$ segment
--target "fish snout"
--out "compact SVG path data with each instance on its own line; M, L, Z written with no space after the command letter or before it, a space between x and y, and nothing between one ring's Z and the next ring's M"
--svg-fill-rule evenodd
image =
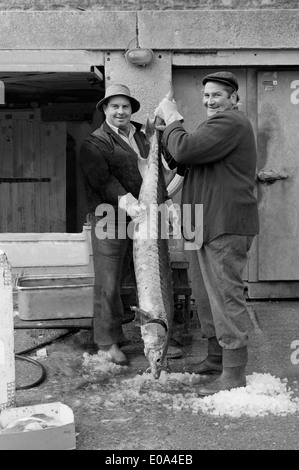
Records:
M150 369L151 373L154 379L159 379L159 378L161 374L163 362L162 359L162 355L161 350L151 349L149 349L147 353L148 363L149 361Z
M159 379L161 372L161 370L157 371L159 370L155 371L156 372L152 373L154 379L157 379L155 380Z

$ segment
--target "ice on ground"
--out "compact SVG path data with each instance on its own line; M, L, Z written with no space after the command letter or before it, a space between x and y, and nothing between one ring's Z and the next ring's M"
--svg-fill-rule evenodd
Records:
M256 416L264 416L270 414L285 416L285 415L295 413L299 411L299 397L293 397L294 392L287 387L287 379L280 379L268 374L262 374L254 373L247 377L247 383L246 387L219 392L214 395L204 397L201 403L196 403L203 412L208 412L214 415L228 415L234 417L240 417L241 415Z
M183 410L198 413L202 412L217 416L223 416L240 417L245 415L255 417L261 417L270 414L284 416L299 412L299 397L295 397L293 392L288 385L288 379L280 379L268 373L254 373L246 378L247 386L227 391L221 391L213 395L204 397L198 397L196 391L198 386L205 378L196 374L182 373L169 373L162 371L159 380L154 379L151 374L145 373L129 378L123 378L120 374L124 367L113 364L106 355L100 352L96 355L84 354L83 366L90 370L98 370L109 373L114 378L111 378L111 391L109 395L109 401L116 404L122 403L143 404L147 403L162 406L170 410L179 411Z
M103 350L99 350L97 354L93 354L83 353L83 360L82 367L88 372L92 371L95 372L101 372L105 374L118 374L129 368L126 366L121 366L116 364L112 362L111 357L107 352Z

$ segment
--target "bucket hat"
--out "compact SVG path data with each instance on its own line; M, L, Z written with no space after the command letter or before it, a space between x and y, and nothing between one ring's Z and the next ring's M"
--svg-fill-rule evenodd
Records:
M128 87L124 85L120 84L113 84L115 85L111 85L106 89L104 98L99 101L96 105L96 109L100 111L102 107L103 103L104 105L108 99L114 96L116 96L120 95L128 97L130 100L132 108L132 113L134 113L138 111L140 107L140 105L139 101L131 96L131 93Z
M233 73L225 71L222 71L213 73L207 75L203 78L202 83L204 85L209 81L215 81L223 83L230 86L236 91L238 91L238 87L239 89L237 78Z

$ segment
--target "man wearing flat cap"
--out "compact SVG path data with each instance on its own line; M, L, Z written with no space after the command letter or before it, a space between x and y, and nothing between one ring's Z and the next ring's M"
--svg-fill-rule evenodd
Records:
M178 112L175 101L164 98L155 110L155 115L163 119L166 125L162 141L170 156L168 160L169 168L178 165L186 165L181 204L184 212L184 205L191 206L191 226L195 235L195 241L202 240L200 244L196 243L194 250L189 252L194 268L194 278L200 282L201 295L196 301L203 335L208 341L208 355L203 361L187 365L183 370L192 373L217 375L217 378L198 390L200 396L211 395L220 391L246 386L247 347L248 341L247 321L248 315L244 296L243 273L253 239L259 230L258 209L254 191L257 155L255 139L252 127L245 114L238 109L238 81L235 75L228 71L219 71L203 77L203 103L207 112L207 120L199 124L193 134L185 130L181 121L177 119ZM198 226L196 216L196 205L203 205L203 228Z
M137 202L142 180L139 169L138 162L148 156L149 146L144 134L141 130L141 124L131 121L131 116L139 110L140 104L138 100L132 96L128 87L120 83L107 87L104 98L97 103L96 108L104 113L106 118L103 124L84 140L80 152L80 162L85 181L85 185L91 224L91 235L95 278L94 291L93 332L94 341L100 349L106 352L110 360L119 365L127 364L127 359L120 347L123 337L122 325L124 318L124 308L121 297L122 282L132 258L132 240L127 235L127 224L132 220L136 220L143 215L144 208ZM102 239L98 235L97 226L106 214L100 214L96 208L113 208L112 232Z

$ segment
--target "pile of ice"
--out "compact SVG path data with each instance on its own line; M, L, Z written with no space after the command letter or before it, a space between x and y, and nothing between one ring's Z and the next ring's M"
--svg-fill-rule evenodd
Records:
M83 361L82 365L83 369L87 372L101 372L108 375L113 374L113 375L121 373L129 367L117 365L113 363L110 356L107 352L103 350L99 350L97 354L93 354L83 353Z
M190 407L196 412L201 411L219 416L224 415L228 415L234 417L240 417L241 415L254 416L264 416L270 414L284 416L295 413L299 411L299 398L294 396L294 392L287 387L287 379L280 379L268 374L262 374L254 373L247 377L247 386L227 391L222 391L210 396L203 397L202 400L191 400Z
M150 373L146 373L125 379L121 373L130 371L128 367L114 365L106 353L99 351L96 355L83 354L83 367L91 374L98 371L106 373L110 376L110 380L106 396L110 404L116 405L123 403L135 405L156 404L174 411L190 411L194 413L202 412L218 416L224 416L239 417L243 415L255 417L271 414L283 416L299 412L299 397L295 396L295 392L288 387L288 379L280 379L268 373L264 374L257 373L247 376L247 383L246 387L219 392L211 396L199 397L196 392L201 383L205 382L205 377L193 374L183 373L169 373L162 371L159 380L154 379ZM298 391L298 383L294 382L294 390Z

